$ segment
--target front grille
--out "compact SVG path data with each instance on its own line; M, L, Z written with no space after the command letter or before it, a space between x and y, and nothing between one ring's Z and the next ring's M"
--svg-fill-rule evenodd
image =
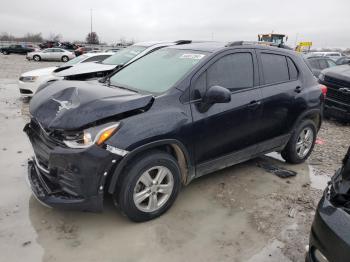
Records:
M32 94L34 93L30 90L20 88L20 93L23 94Z
M33 119L32 119L30 123L30 127L31 131L29 137L32 144L33 148L36 158L37 161L43 168L48 169L49 165L49 157L51 152L58 144L52 139L50 137L46 132L40 125L38 122Z
M340 80L326 75L324 81L331 84L336 86L340 88L343 87L350 87L350 82L348 81Z
M346 93L339 91L340 90L332 87L328 87L327 94L327 98L329 98L340 102L345 103L350 105L350 93Z

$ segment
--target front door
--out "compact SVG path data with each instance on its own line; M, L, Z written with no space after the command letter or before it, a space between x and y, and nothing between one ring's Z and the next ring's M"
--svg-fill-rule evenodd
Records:
M262 112L260 104L261 94L258 85L258 79L256 57L253 50L245 49L241 51L228 51L219 55L213 59L192 78L191 85L191 107L193 119L195 156L197 168L197 176L205 174L232 163L235 153L247 149L246 153L251 154L255 153L256 135L259 120ZM225 87L231 91L231 99L230 103L215 104L203 112L201 108L202 99L207 89L215 85ZM243 157L244 154L238 154L237 157Z

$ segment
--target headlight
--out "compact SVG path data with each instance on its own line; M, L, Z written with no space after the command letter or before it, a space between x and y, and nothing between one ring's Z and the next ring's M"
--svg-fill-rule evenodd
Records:
M320 73L318 78L320 79L318 80L324 81L325 77L326 76L322 73Z
M63 141L68 147L73 148L86 148L92 146L93 144L100 145L102 144L110 138L118 129L120 125L119 121L114 123L110 123L99 126L89 128L85 130L78 134L71 135L67 135L65 136L65 140Z
M33 82L37 80L38 76L21 76L19 80L23 82Z

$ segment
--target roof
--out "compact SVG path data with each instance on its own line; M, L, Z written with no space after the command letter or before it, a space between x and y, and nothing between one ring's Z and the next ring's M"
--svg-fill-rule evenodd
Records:
M209 41L207 42L194 42L190 44L178 45L167 47L168 48L172 48L186 50L190 50L208 52L215 52L226 48L229 49L240 49L245 48L250 49L252 48L257 49L261 49L274 51L285 52L291 54L296 54L296 52L291 50L286 49L277 47L273 47L260 44L245 42L246 44L234 45L230 46L231 42L219 42ZM240 41L240 42L244 42L245 41ZM238 43L238 42L234 42L234 43Z
M137 46L140 46L149 47L160 44L174 44L178 41L148 41L146 42L142 42L136 43L133 45Z

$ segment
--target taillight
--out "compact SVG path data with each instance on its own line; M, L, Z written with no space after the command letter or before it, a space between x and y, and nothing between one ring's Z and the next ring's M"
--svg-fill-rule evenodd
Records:
M327 91L327 86L323 85L320 85L320 88L322 93L324 97L326 97Z

